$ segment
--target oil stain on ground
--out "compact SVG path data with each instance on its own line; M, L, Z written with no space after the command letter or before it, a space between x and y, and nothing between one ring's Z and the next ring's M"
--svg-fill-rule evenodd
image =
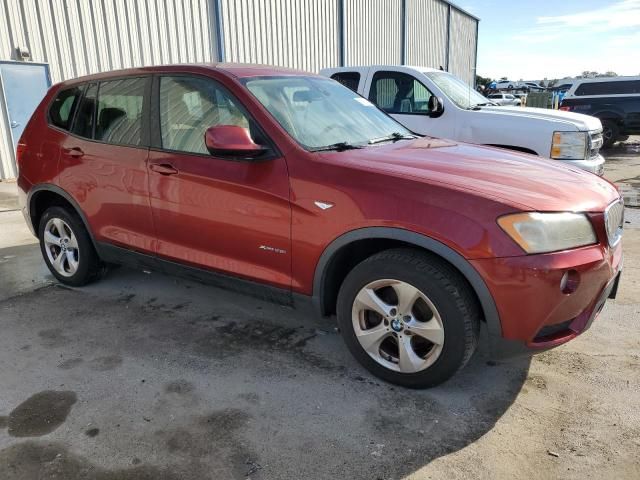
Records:
M192 383L182 379L176 380L168 383L165 387L165 391L168 393L174 393L180 395L184 395L190 393L194 391L195 387Z
M0 451L0 470L3 480L29 480L40 479L83 480L193 480L205 477L205 473L196 466L172 469L141 465L126 469L116 470L105 470L92 464L85 458L72 454L64 447L54 443L43 444L31 441L17 444Z
M52 432L58 428L65 421L77 399L76 394L70 391L43 391L32 396L13 410L7 418L8 432L11 436L18 437L31 437L42 436Z
M123 360L120 356L116 355L109 356L99 357L92 360L89 364L90 368L95 371L107 371L114 370L122 364Z

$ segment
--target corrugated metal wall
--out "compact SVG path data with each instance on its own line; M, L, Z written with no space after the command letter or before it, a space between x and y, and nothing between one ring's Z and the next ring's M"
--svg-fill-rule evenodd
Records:
M475 85L476 50L477 32L478 21L473 18L453 8L452 7L451 12L450 29L451 27L449 71L471 85Z
M0 59L13 59L18 46L29 50L32 61L49 63L53 83L71 78L101 71L156 64L216 61L216 50L209 22L212 18L210 0L0 0ZM0 153L3 167L0 176L15 177L13 147L4 122L0 122Z
M402 0L344 0L345 58L345 65L353 66L371 64L401 64L402 36Z
M446 68L447 64L448 13L449 5L439 0L407 0L407 29L406 33L407 37L406 64L424 66L434 68Z
M338 0L221 0L223 27L224 61L269 64L295 68L316 72L321 69L339 64Z

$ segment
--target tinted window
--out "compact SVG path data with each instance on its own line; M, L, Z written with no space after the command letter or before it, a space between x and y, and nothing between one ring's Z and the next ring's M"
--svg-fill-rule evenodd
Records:
M88 138L93 138L93 130L95 119L95 115L97 92L97 84L93 83L88 85L83 96L75 119L73 125L72 132L80 136Z
M581 84L576 90L575 95L581 96L588 95L603 95L626 94L640 94L640 80L630 81L614 81L590 82Z
M428 101L432 94L426 87L411 75L398 72L377 72L373 78L369 99L388 113L417 113L426 114L428 111Z
M337 73L330 77L335 80L354 91L357 92L358 87L360 79L360 74L357 72L343 72Z
M100 83L98 93L98 108L96 118L95 139L113 144L139 146L142 142L142 113L146 78L131 78Z
M68 130L74 114L77 104L82 92L82 87L73 87L60 92L53 102L49 111L50 121L54 125L63 129Z
M160 96L159 100L162 147L166 149L196 153L209 154L204 142L205 131L210 127L218 125L234 125L249 129L250 123L247 117L239 107L237 101L213 81L206 78L186 77L161 77L160 82ZM255 143L262 143L261 139L253 135Z

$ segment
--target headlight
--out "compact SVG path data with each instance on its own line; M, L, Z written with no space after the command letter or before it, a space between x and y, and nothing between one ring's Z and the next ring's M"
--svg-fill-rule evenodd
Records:
M587 138L587 132L554 132L552 138L552 144L550 157L553 159L584 159L587 155L587 147L588 143Z
M527 253L544 253L569 249L596 243L596 236L590 221L585 214L571 213L549 213L529 212L508 215L498 218L497 222L504 231Z

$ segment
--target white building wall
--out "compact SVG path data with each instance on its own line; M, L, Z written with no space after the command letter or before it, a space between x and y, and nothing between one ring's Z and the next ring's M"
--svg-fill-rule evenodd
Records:
M407 10L407 23L406 64L434 68L447 67L448 9L448 4L439 0L407 0L406 6Z
M402 44L402 0L344 0L345 65L352 66L371 64L400 64L402 60L401 56Z
M459 77L470 85L475 86L476 53L477 31L478 21L454 8L451 8L451 14L449 60L449 72Z
M221 0L223 28L224 61L276 65L316 72L322 68L339 65L338 0Z

